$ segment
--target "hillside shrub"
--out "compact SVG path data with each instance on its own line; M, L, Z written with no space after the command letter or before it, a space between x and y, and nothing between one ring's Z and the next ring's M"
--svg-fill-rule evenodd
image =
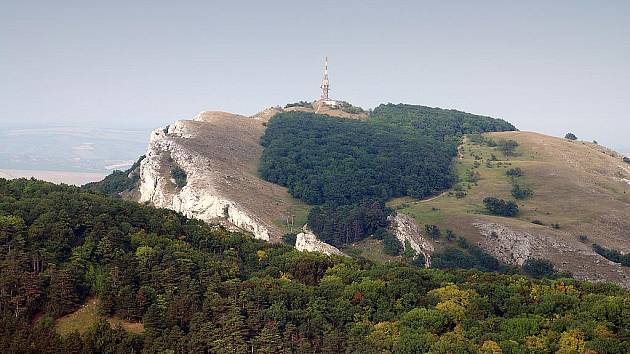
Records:
M520 200L527 199L533 196L533 191L531 188L522 186L516 183L514 183L512 189L511 188L511 193L513 197Z
M485 136L481 134L468 134L470 135L466 135L473 144L481 145L485 145L491 147L496 147L497 145L496 141L493 139Z
M286 104L284 108L298 107L311 108L312 110L313 106L311 102L301 101L296 102L287 104Z
M365 111L363 108L356 106L344 101L342 101L338 103L339 107L339 109L347 113L356 114L360 113L364 113Z
M403 246L399 240L395 236L389 232L385 232L382 237L383 243L383 249L386 254L392 256L398 256L402 252Z
M484 271L497 272L502 272L507 271L508 268L497 259L491 255L482 250L480 247L466 243L466 247L462 249L452 246L447 246L443 251L435 252L432 256L432 267L440 269L476 269Z
M380 202L369 202L365 201L358 204L335 206L328 204L320 206L315 206L308 215L308 224L312 231L315 232L322 241L338 246L354 242L361 240L387 226L387 218L393 211Z
M466 177L468 182L473 183L475 183L479 181L480 179L480 174L478 171L468 170L466 173Z
M570 132L565 135L565 139L572 140L573 140L573 141L578 139L576 135Z
M510 140L508 140L503 139L498 141L497 145L500 151L502 151L505 156L516 156L516 149L519 145L517 141L509 139Z
M511 168L506 171L506 176L513 178L516 178L524 176L524 172L523 171L520 167L515 167L517 168Z
M446 237L447 241L452 241L456 239L457 237L453 230L449 229L447 229L446 232Z
M429 224L425 225L425 231L433 240L437 240L439 239L441 235L441 231L438 226L434 225L427 225Z
M110 195L118 195L124 192L130 191L138 185L140 178L139 174L136 172L145 156L143 155L128 169L124 171L116 170L102 180L101 181L88 183L81 187L84 188L82 189Z
M603 247L597 244L593 243L592 247L595 252L607 259L613 262L618 263L624 266L630 267L630 253L626 254L622 254L620 251Z
M287 233L282 236L282 238L283 242L293 247L295 246L297 238L297 234L295 233Z
M553 264L549 261L544 259L530 258L525 261L522 266L522 269L524 273L534 278L538 279L549 276L552 276L555 272Z
M176 166L171 169L171 176L175 182L176 186L181 189L182 188L187 184L187 175L185 171L181 168L178 166Z
M508 217L512 217L517 215L519 211L518 205L512 201L506 201L502 199L491 197L485 197L483 202L487 211L494 215L504 216Z

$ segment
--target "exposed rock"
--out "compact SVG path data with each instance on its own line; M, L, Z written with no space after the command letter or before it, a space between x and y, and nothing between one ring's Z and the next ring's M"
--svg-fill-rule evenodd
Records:
M577 279L599 282L604 281L612 281L630 289L630 269L611 262L594 252L590 246L578 241L574 236L557 231L547 231L542 228L536 232L530 232L519 230L507 225L494 222L479 222L473 224L484 237L480 242L480 246L506 264L522 266L525 261L530 258L540 258L549 260L553 263L556 270L569 272Z
M273 233L280 235L271 221L265 221L256 213L242 204L245 196L241 197L229 192L229 169L222 166L217 159L223 159L227 157L212 154L194 141L198 139L213 139L214 137L202 128L205 121L213 119L232 119L226 115L217 117L213 112L204 112L194 117L198 122L179 120L164 129L158 129L152 132L146 158L141 162L140 171L139 202L149 202L158 207L168 208L208 222L219 222L251 232L257 238L269 241ZM187 183L181 190L172 182L171 169L176 166L186 172ZM257 203L270 205L274 202L266 199L263 193ZM247 178L241 178L240 183L248 183ZM245 186L241 194L249 192ZM241 123L235 120L233 124ZM230 132L221 132L222 135ZM256 150L250 149L250 153ZM250 188L256 188L253 184Z
M526 260L536 255L540 255L545 242L539 238L527 232L515 231L504 225L493 223L475 223L474 225L485 237L482 241L482 247L490 252L504 263L508 264L521 266Z
M630 185L630 179L624 178L617 178L614 180L625 183L629 185Z
M250 117L220 111L205 111L198 114L191 120L179 120L172 124L152 132L146 155L140 166L140 180L138 188L133 191L136 200L151 203L157 207L168 208L208 222L219 222L228 227L235 227L253 233L256 238L278 242L283 232L276 225L276 220L286 220L295 201L289 196L286 188L260 179L257 174L257 167L262 151L260 141L265 129L266 122L276 114L285 111L282 107L271 107ZM178 187L171 175L178 168L185 172L186 182Z
M411 247L415 252L423 255L426 261L425 263L425 267L430 267L431 263L431 255L434 251L433 245L423 237L420 227L417 224L414 219L407 215L400 213L396 213L395 215L389 217L390 225L390 229L395 236L401 243L406 248L407 240Z
M319 240L315 234L305 225L302 232L298 234L296 239L295 248L300 251L318 252L323 253L329 255L333 254L340 255L344 255L341 251L335 247L331 245Z

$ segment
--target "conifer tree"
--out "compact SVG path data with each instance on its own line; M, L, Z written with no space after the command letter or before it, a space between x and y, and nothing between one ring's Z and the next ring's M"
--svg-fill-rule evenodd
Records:
M212 351L219 354L246 353L250 348L247 344L244 337L246 330L243 317L240 312L238 304L232 303L228 311L221 319L213 336L212 347Z

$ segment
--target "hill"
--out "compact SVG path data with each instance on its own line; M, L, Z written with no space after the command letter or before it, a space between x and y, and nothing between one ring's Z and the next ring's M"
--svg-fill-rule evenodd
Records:
M581 279L609 281L628 286L628 268L621 265L627 249L628 212L627 183L629 166L617 153L591 143L553 138L539 134L513 131L515 127L502 120L452 110L400 104L381 105L368 113L348 108L353 113L305 102L268 109L251 117L219 112L205 112L190 120L183 120L153 132L146 157L138 169L119 174L123 182L108 183L109 177L97 186L121 184L125 195L211 222L221 222L226 226L251 232L258 238L279 242L286 233L291 243L302 249L339 253L334 248L318 243L317 237L353 255L367 254L372 259L403 261L414 259L418 264L447 267L458 266L495 270L524 265L527 261L550 260L557 271L568 272ZM484 207L483 198L491 197L511 201L515 184L527 196L516 203L520 213L515 217L492 216ZM508 169L520 167L524 175L513 179L505 174ZM494 146L514 140L516 146ZM427 175L426 181L417 179L417 175ZM414 250L408 258L403 255L409 249ZM382 248L389 243L389 256ZM307 220L311 229L302 230ZM502 151L511 147L509 157ZM327 115L317 114L318 110L326 110Z
M421 201L408 198L399 199L389 204L400 212L410 215L420 224L437 226L442 230L451 229L458 235L481 247L508 264L521 265L530 257L552 260L557 269L572 273L575 277L597 281L605 280L630 286L630 268L610 261L593 251L592 243L626 253L630 251L630 165L623 162L621 155L592 143L568 140L527 132L486 133L484 140L467 138L461 146L456 168L460 182L450 191L430 200ZM515 218L487 215L483 201L487 196L517 201L519 212ZM507 156L497 147L488 146L488 141L514 140L519 144L512 156ZM512 193L515 184L532 190L533 195L525 199L515 199ZM512 169L520 169L521 177L511 178L506 172ZM435 244L443 250L450 243L443 237Z
M370 113L367 120L353 120L303 112L278 113L270 121L261 142L264 148L259 167L261 178L288 187L291 195L307 203L318 205L309 212L308 221L310 228L323 240L338 246L359 240L379 232L389 225L387 218L392 213L381 204L394 197L406 195L422 198L435 194L449 187L452 183L451 162L455 156L457 144L463 134L502 130L515 130L514 126L501 120L459 112L419 106L387 104L379 106Z
M532 280L522 276L468 271L425 269L400 264L382 265L350 258L296 251L285 245L263 242L246 235L191 219L173 211L148 206L71 187L35 181L0 179L0 346L9 353L201 352L236 353L252 351L260 353L416 352L580 352L617 353L630 351L630 293L614 285L583 282L571 279ZM103 318L91 325L96 313L143 326L113 326ZM65 331L78 327L72 320L87 325L83 333Z

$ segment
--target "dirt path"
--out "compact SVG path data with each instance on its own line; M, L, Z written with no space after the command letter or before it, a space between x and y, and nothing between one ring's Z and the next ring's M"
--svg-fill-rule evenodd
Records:
M447 192L449 191L445 191L438 195L430 198L429 199L425 199L417 201L416 203L423 203L431 201L441 197L449 193Z

